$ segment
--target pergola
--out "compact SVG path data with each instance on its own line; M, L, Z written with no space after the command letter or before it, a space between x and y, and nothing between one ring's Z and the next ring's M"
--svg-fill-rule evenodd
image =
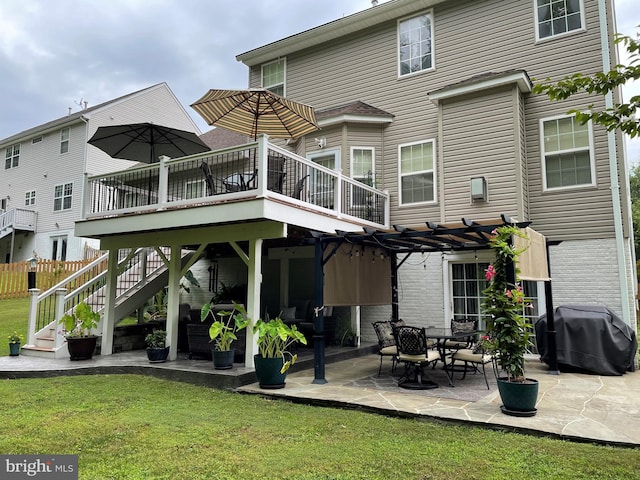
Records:
M531 243L525 254L519 258L520 279L545 281L545 303L547 315L547 331L550 362L550 373L558 373L556 345L556 334L554 324L551 285L549 274L548 247L550 243L541 235L529 227L532 222L518 222L502 214L499 221L475 221L465 218L455 224L440 224L430 221L419 227L407 227L395 224L391 230L379 230L365 227L362 232L337 231L333 234L312 232L315 244L315 305L324 306L327 299L325 287L325 268L343 245L374 249L385 253L381 256L390 260L390 294L393 320L399 319L398 288L398 270L412 253L436 252L473 251L489 249L489 241L494 230L500 226L511 225L526 230ZM326 383L324 350L325 346L323 307L314 308L314 383ZM371 278L357 279L358 272L344 270L344 274L353 276L351 283L372 285ZM515 284L515 264L510 275ZM360 305L356 299L351 305ZM398 254L405 255L398 261Z

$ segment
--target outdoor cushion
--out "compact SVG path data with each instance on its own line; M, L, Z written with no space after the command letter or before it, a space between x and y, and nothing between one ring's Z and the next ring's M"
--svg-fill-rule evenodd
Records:
M381 321L372 323L375 331L378 338L379 348L383 349L383 348L391 346L395 346L396 342L393 333L391 322L387 321Z
M473 349L461 349L453 354L453 359L472 363L487 363L491 362L491 356L488 354L479 354L473 353Z
M283 321L295 321L296 319L296 307L282 307L280 316Z
M397 355L397 348L394 344L394 346L390 346L386 347L380 349L379 354L382 355Z

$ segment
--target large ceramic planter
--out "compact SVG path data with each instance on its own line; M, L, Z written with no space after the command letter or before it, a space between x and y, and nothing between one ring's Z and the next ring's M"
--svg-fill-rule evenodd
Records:
M148 347L146 349L149 362L152 363L160 363L165 362L168 356L169 352L169 347L158 348L154 347Z
M285 387L286 371L284 374L279 372L283 366L283 361L282 357L270 358L264 358L259 355L254 355L254 361L256 373L259 383L260 388L267 389L276 389Z
M88 336L86 337L67 337L67 345L70 356L70 360L82 360L91 359L96 347L98 336Z
M501 408L502 412L509 415L518 416L531 416L535 415L537 411L535 407L537 401L539 384L537 380L527 378L523 383L513 382L508 382L506 378L502 377L497 379L498 388L503 404Z
M231 369L233 366L235 350L233 349L222 351L212 350L212 355L214 367L216 369L222 370L223 369Z
M18 356L20 353L21 343L17 342L19 343L10 343L9 346L9 351L10 351L9 355L12 356Z

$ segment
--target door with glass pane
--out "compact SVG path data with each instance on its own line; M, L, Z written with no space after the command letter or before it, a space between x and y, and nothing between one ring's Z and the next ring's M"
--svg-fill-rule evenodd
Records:
M309 200L313 204L332 209L334 206L334 199L335 177L323 171L312 169L310 173ZM327 152L311 154L307 157L312 161L332 170L339 169L339 153L335 151L333 152Z
M479 329L484 327L481 317L482 292L486 287L485 271L489 264L487 263L452 263L451 268L452 296L453 312L453 319L478 319Z

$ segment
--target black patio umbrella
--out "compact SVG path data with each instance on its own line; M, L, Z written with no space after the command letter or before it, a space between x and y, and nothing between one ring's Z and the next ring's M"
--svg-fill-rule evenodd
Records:
M176 158L203 152L211 150L195 133L150 123L133 124L106 126L99 127L87 143L95 146L111 156L111 157L148 163L158 162L158 156L165 155L172 158Z

